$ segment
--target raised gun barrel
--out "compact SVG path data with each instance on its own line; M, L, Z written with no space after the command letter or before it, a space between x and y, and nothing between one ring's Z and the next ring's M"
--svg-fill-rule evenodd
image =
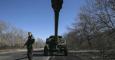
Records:
M51 0L53 11L54 9L55 18L55 22L54 20L55 26L55 38L56 36L55 40L58 40L58 27L59 17L59 13L62 7L63 1L64 0Z

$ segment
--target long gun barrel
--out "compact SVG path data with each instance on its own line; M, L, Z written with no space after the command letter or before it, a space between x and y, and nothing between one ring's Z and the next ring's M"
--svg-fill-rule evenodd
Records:
M58 40L58 28L59 16L60 9L62 8L63 0L51 0L53 11L54 9L55 17L55 21L54 19L55 27L55 38L56 36L55 40Z

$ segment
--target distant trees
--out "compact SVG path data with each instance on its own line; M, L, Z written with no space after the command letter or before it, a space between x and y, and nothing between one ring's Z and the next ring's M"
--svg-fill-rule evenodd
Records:
M33 48L43 48L45 44L43 40L39 38L37 38L33 46L35 47Z
M22 47L27 39L27 32L22 30L22 29L17 28L13 26L12 26L9 24L1 20L0 21L0 49L4 49L7 48L5 49L14 48L24 48ZM37 39L34 45L35 48L43 47L43 41L42 43L41 39Z
M79 15L79 19L77 20L75 20L75 22L71 28L70 26L70 31L67 35L66 33L66 38L69 42L68 41L68 45L72 45L70 46L74 48L91 49L111 49L115 47L115 42L114 38L115 40L114 34L115 36L115 1L113 0L86 0L86 5L81 7ZM74 45L73 43L74 41Z

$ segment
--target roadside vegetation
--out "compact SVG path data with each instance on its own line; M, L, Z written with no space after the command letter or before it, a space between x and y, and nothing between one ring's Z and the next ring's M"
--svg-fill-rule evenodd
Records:
M115 35L114 37L115 33L115 1L113 0L86 0L86 4L85 5L81 7L80 12L78 16L79 16L79 19L75 20L75 22L67 29L69 29L69 33L67 33L63 36L67 39L68 43L68 47L72 48L73 46L73 48L82 49L111 49L115 48Z
M67 41L68 49L73 49L71 50L76 49L76 50L83 49L91 49L95 50L94 49L102 51L99 53L102 53L103 57L106 56L114 56L115 58L115 51L114 53L115 47L115 0L86 0L86 2L84 6L81 6L80 10L79 15L78 14L79 19L76 19L74 23L68 28L69 30L69 32L64 35L64 36ZM108 51L110 52L106 52L106 50Z
M25 31L16 27L11 25L8 23L1 20L0 21L0 49L16 49L23 48L25 41L26 43L27 37L27 31ZM44 46L44 42L41 40L43 39L37 38L34 44L34 48L40 48Z

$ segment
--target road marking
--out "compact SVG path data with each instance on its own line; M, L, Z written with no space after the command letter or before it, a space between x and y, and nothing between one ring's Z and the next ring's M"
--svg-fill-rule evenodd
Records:
M52 57L49 56L49 58L48 56L46 60L48 60Z
M49 60L55 59L55 56L50 56Z

